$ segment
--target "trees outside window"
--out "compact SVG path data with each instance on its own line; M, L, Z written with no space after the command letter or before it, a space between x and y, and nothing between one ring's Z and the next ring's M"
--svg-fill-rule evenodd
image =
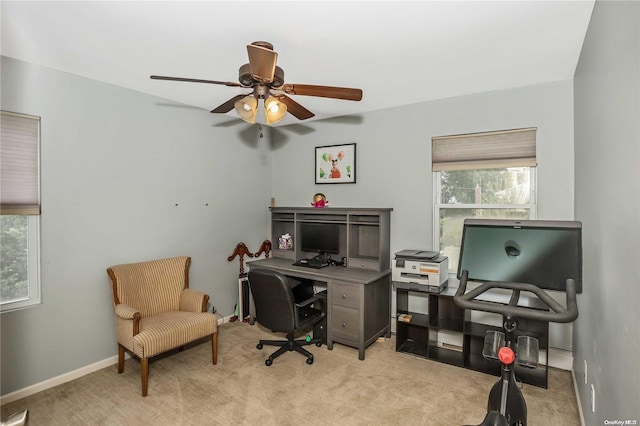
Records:
M8 215L0 216L1 245L0 268L1 286L0 299L3 303L28 298L29 294L28 281L28 216Z
M435 173L436 190L434 235L437 239L434 243L441 253L449 258L449 271L454 274L457 270L464 218L526 219L535 219L535 167L506 167L504 168L440 171Z

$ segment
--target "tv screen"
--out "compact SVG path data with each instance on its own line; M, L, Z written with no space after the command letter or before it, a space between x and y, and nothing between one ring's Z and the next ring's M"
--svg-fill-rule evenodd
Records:
M518 282L533 284L544 289L566 291L566 280L570 278L575 280L578 293L582 291L582 250L581 223L576 221L545 221L474 219L465 219L457 275L459 279L463 270L468 270L469 280L484 281Z
M339 225L331 223L310 223L302 222L300 225L300 248L304 251L333 254L339 254Z

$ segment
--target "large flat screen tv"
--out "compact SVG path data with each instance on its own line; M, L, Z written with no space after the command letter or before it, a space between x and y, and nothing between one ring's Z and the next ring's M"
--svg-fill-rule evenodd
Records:
M339 225L332 223L314 223L302 222L300 225L300 246L301 250L309 252L315 252L323 254L339 254Z
M582 246L581 223L576 221L512 220L479 219L465 219L457 275L459 279L463 270L468 270L468 279L481 282L492 281L530 283L547 290L566 291L566 280L570 278L576 281L577 292L582 292Z

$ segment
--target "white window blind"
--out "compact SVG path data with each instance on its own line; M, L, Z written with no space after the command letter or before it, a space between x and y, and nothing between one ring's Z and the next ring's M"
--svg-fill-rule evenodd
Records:
M432 137L432 164L434 172L443 171L513 167L536 167L536 128L519 129L447 136Z
M0 213L4 215L40 215L39 178L39 147L40 117L3 111L1 111L0 120Z

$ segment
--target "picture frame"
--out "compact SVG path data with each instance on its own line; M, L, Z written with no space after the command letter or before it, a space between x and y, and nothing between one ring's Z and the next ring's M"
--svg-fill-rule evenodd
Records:
M356 143L343 144L324 146L315 147L315 184L322 184L356 183Z

